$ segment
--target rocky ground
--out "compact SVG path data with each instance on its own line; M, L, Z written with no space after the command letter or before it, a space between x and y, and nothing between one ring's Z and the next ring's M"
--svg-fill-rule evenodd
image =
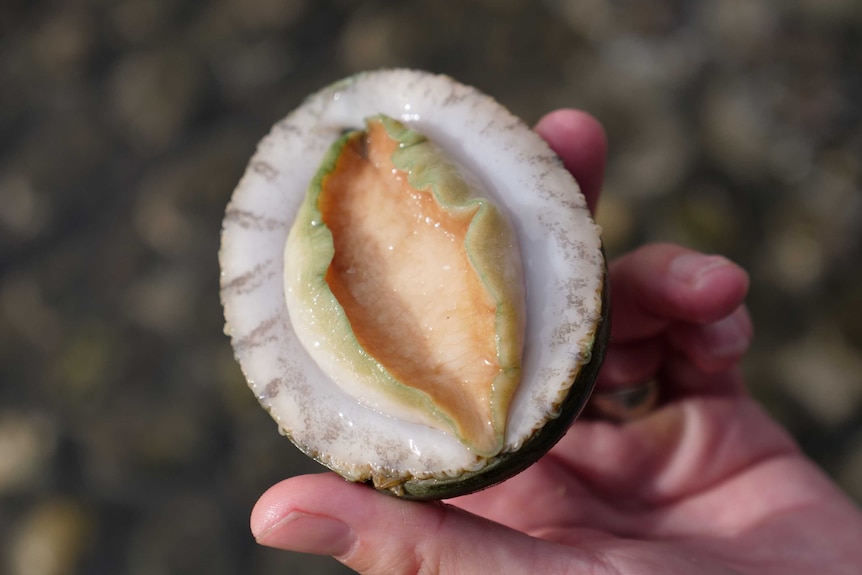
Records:
M405 2L328 0L104 0L38 1L8 0L0 4L0 557L0 572L15 574L344 573L334 561L273 552L255 546L246 528L249 509L261 491L282 477L317 469L282 439L243 383L222 330L217 262L221 214L255 144L269 126L317 88L357 70L398 64L444 72L489 92L530 122L555 106L578 106L590 110L607 125L612 149L600 218L610 255L651 239L675 241L735 258L752 274L751 307L759 333L746 367L755 392L813 456L857 501L862 501L862 127L862 6L854 0L493 0Z

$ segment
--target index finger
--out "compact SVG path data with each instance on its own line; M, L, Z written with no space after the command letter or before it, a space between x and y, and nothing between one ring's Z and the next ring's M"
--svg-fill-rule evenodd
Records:
M573 175L585 197L590 210L594 215L603 180L607 153L607 138L603 127L594 117L582 111L571 109L560 109L545 115L537 124L535 129L562 160L567 170Z
M617 344L646 339L663 333L671 323L708 324L727 317L743 303L748 289L748 276L744 270L722 256L706 255L674 244L649 244L619 258L610 264L610 280L614 312L612 319L612 338Z

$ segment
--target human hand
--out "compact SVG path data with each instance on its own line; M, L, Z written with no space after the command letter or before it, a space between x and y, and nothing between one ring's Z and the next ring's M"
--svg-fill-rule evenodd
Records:
M290 478L269 489L252 512L251 526L258 543L282 549L328 555L364 574L451 573L534 573L649 574L806 573L862 573L862 514L798 449L784 431L768 417L746 393L738 365L751 340L751 323L743 304L748 282L745 272L722 257L703 255L675 245L646 245L610 264L613 305L612 340L597 386L600 391L657 379L663 397L660 407L646 416L624 424L581 418L543 459L518 476L488 490L442 503L418 503L399 500L347 482L330 473ZM605 160L605 141L602 129L591 117L576 111L559 111L544 117L537 127L580 183L592 209L596 206Z

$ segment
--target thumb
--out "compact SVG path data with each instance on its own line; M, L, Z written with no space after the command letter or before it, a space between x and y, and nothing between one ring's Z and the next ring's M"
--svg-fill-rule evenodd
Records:
M291 478L274 486L262 496L251 514L251 529L259 544L286 550L332 556L363 575L398 574L475 573L578 572L596 568L585 554L575 549L531 537L442 503L421 503L399 500L361 485L349 483L328 473Z

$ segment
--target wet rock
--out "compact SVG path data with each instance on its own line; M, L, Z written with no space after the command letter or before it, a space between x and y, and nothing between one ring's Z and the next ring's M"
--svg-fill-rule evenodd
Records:
M37 279L29 275L15 274L3 279L0 285L0 312L10 330L21 340L38 349L48 351L55 350L61 338L62 320L58 313L46 303L43 287Z
M64 405L70 411L76 408L87 411L88 404L94 397L107 392L112 388L113 378L122 365L119 349L122 343L114 339L110 328L101 322L92 321L86 325L70 326L62 341L55 358L50 364L48 378L50 384L49 389L53 395L52 402Z
M688 175L693 160L690 144L685 130L667 110L654 109L651 114L641 117L629 136L621 145L608 178L613 187L631 198L653 198L669 194Z
M70 575L76 573L81 561L88 550L94 525L94 520L89 510L78 502L72 500L58 498L41 501L28 511L13 533L5 558L0 560L6 562L9 575Z
M199 62L187 52L180 50L158 50L133 53L121 59L113 72L110 82L110 100L120 130L132 144L144 150L161 150L176 138L193 116L202 95L204 84L204 74Z
M788 11L805 19L810 19L822 25L842 26L840 25L862 23L862 8L855 0L797 0L791 2Z
M340 40L339 51L347 69L355 72L368 69L397 66L400 62L409 61L405 50L409 50L402 33L404 28L397 12L373 10L359 10L349 21Z
M210 249L220 227L222 212L215 206L227 201L233 188L242 175L247 160L244 156L253 150L253 139L237 129L223 129L208 134L193 145L161 162L154 163L142 174L135 191L131 217L137 242L167 258L189 258L195 252L200 256L202 251Z
M611 4L605 0L552 0L549 5L564 21L571 29L581 36L595 43L600 43L605 39L612 36L616 28L615 15Z
M757 180L762 176L764 168L764 156L772 147L772 130L769 115L771 110L763 100L762 92L749 82L738 77L729 76L711 79L701 105L700 116L703 144L705 150L713 161L741 181Z
M223 87L226 97L233 100L242 100L254 97L255 92L268 88L287 77L297 64L295 55L282 44L272 39L267 39L262 41L229 43L213 56L214 70L218 80Z
M743 247L738 244L743 235L742 225L738 218L733 200L727 189L710 183L691 186L684 197L679 200L673 217L676 240L686 245L706 251L727 254L733 254Z
M260 135L311 91L350 72L385 65L414 65L453 75L493 94L531 122L553 107L583 107L599 117L608 130L610 150L604 198L598 214L609 253L618 254L646 241L679 241L709 251L729 252L752 274L750 305L757 321L756 345L746 366L753 387L777 417L810 446L812 455L858 499L862 321L859 262L862 253L862 123L859 112L862 5L856 0L734 0L615 2L608 0L481 0L420 3L287 0L217 0L201 3L172 0L80 0L70 3L0 2L0 382L0 494L7 495L0 520L0 573L70 573L87 553L104 572L346 573L333 561L258 549L247 532L248 510L264 488L287 476L319 469L283 440L246 387L222 331L216 257L223 209ZM108 539L74 539L95 524L111 533ZM67 497L53 500L44 492L57 488Z
M0 412L0 496L22 491L26 491L44 483L51 473L50 466L57 444L57 435L54 423L47 414L6 409Z
M848 423L862 408L862 380L859 376L862 371L862 354L847 345L841 335L825 327L779 353L778 367L785 389L803 405L809 413L825 426L837 426Z
M77 185L104 167L102 163L109 149L106 135L90 115L88 104L74 101L66 101L59 110L52 107L40 115L29 131L18 140L14 150L0 158L0 177L4 185L12 185L13 191L7 192L14 195L14 185L29 187L37 211L33 216L40 217L39 210L51 212L71 210L73 202L85 203L87 199L85 190L76 189ZM58 194L56 190L62 190L66 194Z
M85 10L62 9L51 13L30 38L31 44L30 51L34 56L36 62L47 74L56 79L67 79L82 75L95 43L94 35L95 31L92 20Z
M22 239L31 239L44 230L50 220L52 210L49 197L36 191L28 178L23 175L13 175L9 174L0 181L0 205L4 206L0 214L0 228L4 232Z
M128 555L122 571L131 575L166 575L174 573L205 573L215 575L235 573L230 567L236 563L235 552L232 546L218 543L229 539L229 533L225 531L225 519L215 501L190 492L181 492L176 496L148 510L145 518L131 536Z
M198 290L196 278L186 269L175 267L166 267L155 272L147 277L141 277L130 289L127 295L125 308L131 320L142 327L153 330L165 336L182 333L191 325L195 310L194 305Z
M749 61L762 59L768 54L774 33L779 24L777 19L779 12L776 8L774 0L709 0L696 4L695 9L698 27L706 33L718 60L736 65Z
M308 0L227 0L226 7L233 17L242 23L244 28L258 32L264 32L270 30L280 30L292 25L301 17L307 8Z
M763 266L764 271L770 274L774 283L782 290L799 294L808 293L822 280L826 265L825 246L816 237L816 229L808 223L802 215L795 211L777 210L769 219L770 227L767 262Z
M112 3L108 9L107 19L115 36L120 42L131 45L141 44L152 38L167 32L171 25L173 17L174 2L166 1L138 0L125 0L118 2Z

